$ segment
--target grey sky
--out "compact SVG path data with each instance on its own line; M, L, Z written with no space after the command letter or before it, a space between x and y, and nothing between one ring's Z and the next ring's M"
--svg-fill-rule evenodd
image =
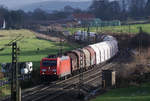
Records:
M17 9L18 7L22 7L21 6L30 4L35 3L46 1L71 1L75 2L88 1L93 1L91 0L0 0L0 5L5 5L3 6L10 8L8 9L13 9L13 8ZM113 0L111 0L111 1L112 1Z
M18 6L27 5L28 4L41 2L46 1L57 1L55 0L0 0L0 5L3 5L9 8L10 8L10 9L15 7L16 8ZM72 1L76 2L85 1L92 1L90 0L56 0L59 1Z

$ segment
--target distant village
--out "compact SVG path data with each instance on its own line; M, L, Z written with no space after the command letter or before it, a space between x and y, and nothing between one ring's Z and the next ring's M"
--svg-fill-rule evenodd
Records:
M119 26L121 25L121 21L117 20L108 21L104 21L99 18L96 18L93 14L87 13L74 13L72 14L65 19L55 20L44 20L46 21L42 20L44 21L38 20L40 21L35 20L37 21L32 21L24 23L23 27L24 25L25 29L27 26L30 27L27 25L40 25L38 24L45 26L53 25L57 24L58 26L58 24L62 26L63 27L74 27L83 26L96 27L100 26L98 27L111 26ZM0 18L0 29L5 29L7 26L7 20L3 19L5 18Z

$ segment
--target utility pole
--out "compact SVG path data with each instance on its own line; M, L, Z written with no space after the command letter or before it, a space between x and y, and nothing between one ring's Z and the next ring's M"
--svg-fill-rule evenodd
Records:
M60 40L60 44L59 55L61 55L62 57L63 51L63 43L64 41L61 36Z
M19 48L17 48L17 44L18 43L14 42L12 44L12 69L11 67L12 71L11 88L11 101L18 101L22 100L18 98L21 98L18 96L22 93L18 91L21 91L19 90L20 88L18 78L18 54Z
M81 72L79 76L79 98L82 98L83 97L81 91L83 83L83 55L84 54L80 53L80 64Z
M90 30L89 25L87 31L87 35L88 39L87 37L88 41L87 39L88 43L90 43Z

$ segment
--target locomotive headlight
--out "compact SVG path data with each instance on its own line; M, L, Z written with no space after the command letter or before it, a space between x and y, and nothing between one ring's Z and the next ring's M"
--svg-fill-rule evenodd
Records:
M43 69L40 71L45 72L46 72L46 69Z
M51 70L54 72L56 72L56 69Z

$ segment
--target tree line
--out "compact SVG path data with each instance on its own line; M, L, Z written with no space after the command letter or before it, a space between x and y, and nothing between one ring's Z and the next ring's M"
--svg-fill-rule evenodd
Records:
M52 13L51 14L46 12L43 10L38 8L36 9L32 12L25 12L22 10L9 10L6 8L2 6L0 8L0 20L4 20L5 19L7 26L7 28L10 28L22 26L27 23L30 22L41 21L45 20L43 21L50 20L57 20L61 18L61 19L66 18L68 14L67 13L67 12L56 11Z
M96 15L97 18L100 18L104 20L112 20L116 19L121 20L127 20L129 18L135 19L140 18L142 18L150 16L150 0L115 0L111 1L107 0L93 0L91 7L90 5L89 11L95 15Z
M31 12L25 12L22 10L9 10L6 8L2 6L0 6L0 19L5 19L8 28L12 28L17 26L21 26L28 22L37 21L57 20L69 18L68 17L72 14L75 13L89 13L94 14L96 18L99 18L103 20L119 20L124 21L129 19L130 18L134 19L143 18L150 16L150 0L116 0L112 1L106 0L93 0L91 5L88 9L84 11L78 8L73 8L70 6L66 6L65 5L64 10L58 11L54 11L51 13L49 13L39 8L38 8Z

